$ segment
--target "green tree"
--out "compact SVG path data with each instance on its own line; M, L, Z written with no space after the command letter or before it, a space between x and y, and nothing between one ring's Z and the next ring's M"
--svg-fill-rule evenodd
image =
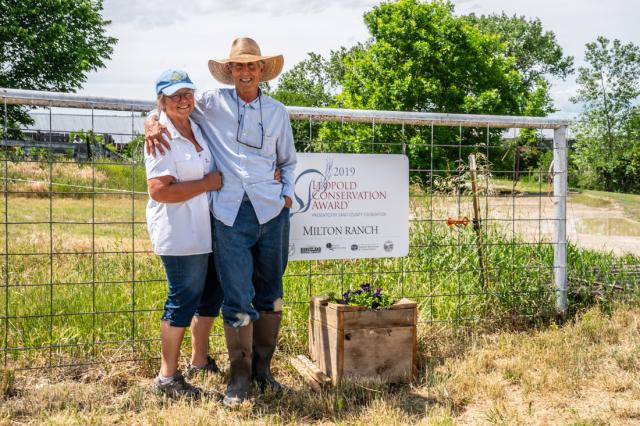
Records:
M346 108L430 112L501 114L521 115L528 108L546 109L534 103L548 101L544 96L532 96L529 86L523 79L517 68L515 59L505 53L505 44L497 34L488 33L466 19L455 16L453 3L442 1L399 0L378 5L363 16L371 37L365 49L345 58L345 71L342 83L343 90L339 97ZM457 129L435 128L433 137L438 147L430 148L431 134L415 128L381 130L375 136L376 140L407 141L407 151L415 168L457 171L458 160L465 160L469 150L461 152L455 144L476 145L487 140L485 129ZM508 167L512 167L512 158L494 151L492 160L507 163ZM496 145L501 136L499 130L490 133L491 144ZM366 139L367 130L362 130L350 138L360 140Z
M537 86L540 80L547 80L551 76L564 79L573 72L573 56L564 56L562 48L557 42L554 33L550 31L545 31L539 19L528 19L523 16L509 16L503 13L499 15L485 15L477 16L473 14L463 17L469 22L477 26L483 33L496 34L505 45L505 51L507 55L515 59L515 67L519 72L523 81L531 87Z
M524 109L527 115L543 115L554 110L549 95L548 76L564 79L573 72L573 57L564 55L561 47L557 42L553 32L544 30L539 19L528 20L524 17L502 15L478 16L472 14L462 17L464 21L478 28L482 34L496 35L502 43L500 54L514 59L514 66L520 74L521 80L530 88L530 96ZM335 97L342 89L341 83L346 72L345 57L366 51L373 40L365 44L359 44L349 49L342 47L337 51L332 51L328 60L315 53L309 53L309 58L299 63L291 70L283 74L274 95L288 105L319 106L340 105ZM413 2L417 9L433 9L436 5L427 3ZM396 5L380 13L385 15L390 9L407 8L406 5ZM452 10L452 4L439 4ZM455 21L459 21L454 16L448 16ZM434 45L434 49L443 47ZM422 31L430 31L427 27Z
M506 113L519 112L523 105L523 82L516 70L512 59L499 54L502 47L497 37L484 34L453 14L454 10L452 3L439 1L424 3L418 0L401 0L391 3L382 3L363 16L372 38L366 50L346 59L346 72L342 83L344 89L341 95L346 107L390 110L446 112L453 113Z
M327 107L333 105L333 96L332 91L338 83L332 80L328 69L329 65L328 61L318 54L312 52L308 54L309 58L298 63L290 70L284 73L280 79L277 90L274 92L274 96L280 101L288 105L322 107Z
M329 62L320 55L313 53L308 53L309 58L298 63L293 68L282 75L277 88L272 94L274 98L287 105L309 107L329 107L334 106L334 97L331 91L337 83L330 78ZM309 135L314 133L314 124L297 120L292 123L292 128L297 151L308 151Z
M640 48L632 43L624 44L619 40L611 41L603 37L598 37L596 41L586 45L585 66L579 67L577 82L579 86L576 96L572 100L583 105L583 109L574 127L576 138L575 164L577 168L578 182L584 186L604 189L610 191L625 191L630 189L640 176L628 168L629 162L635 161L630 156L637 152L638 138L637 130L638 120L638 110L635 106L640 95Z
M82 86L89 72L105 66L104 61L110 58L116 39L106 35L106 28L110 22L101 18L102 0L1 0L0 5L0 87L67 92L73 92ZM11 108L11 117L13 124L30 122L28 117L21 109Z
M363 44L359 43L349 49L342 47L335 51L331 51L328 58L312 52L308 52L308 58L296 64L294 68L282 74L279 80L277 89L272 93L274 97L287 105L318 107L334 107L339 105L336 96L342 89L341 83L345 73L345 57L366 49Z
M528 19L524 16L509 16L504 13L500 14L478 16L471 14L464 18L476 26L484 33L496 34L504 44L504 49L507 55L514 58L516 67L523 81L527 85L530 95L523 111L523 115L534 116L544 116L555 111L550 94L550 88L549 77L555 77L563 80L573 72L573 56L564 56L562 47L558 44L555 35L552 31L545 31L539 19ZM520 132L513 148L516 156L515 163L521 168L530 170L536 168L540 170L545 167L544 150L540 148L542 142L540 133L534 130L524 129Z
M340 107L336 97L341 90L341 80L344 74L344 57L358 50L362 49L362 45L358 44L350 49L342 47L336 51L331 51L328 59L312 52L308 53L308 58L300 62L280 77L276 90L271 93L273 97L287 105L311 107ZM311 148L308 144L310 138L317 134L322 125L318 123L311 123L296 121L292 123L294 137L298 150L307 150Z
M515 60L515 66L527 87L529 95L522 113L528 116L544 116L555 111L550 94L550 76L564 80L573 72L573 56L565 56L552 31L545 31L539 19L528 19L523 16L509 16L504 13L500 14L476 16L474 13L464 17L467 21L476 26L484 33L497 35L504 46L504 53ZM547 157L540 133L529 129L522 129L510 148L514 163L516 177L520 169L543 171L548 170Z
M446 1L399 0L380 4L363 16L371 36L369 40L350 49L342 48L331 53L329 60L314 54L283 75L274 95L288 105L325 106L365 109L432 112L534 115L543 116L553 111L548 77L565 78L572 70L572 57L565 57L552 32L544 31L540 21L502 15L456 17L453 3ZM389 150L388 146L364 143L368 140L404 141L408 146L407 150L417 168L432 167L448 170L457 170L460 151L455 148L435 148L435 153L429 150L431 134L423 129L357 125L344 126L324 124L315 132L323 142L317 148L353 151ZM516 143L526 148L505 146L493 159L502 162L501 168L515 165L530 168L541 162L542 152L539 148L539 136L534 132L523 132ZM486 129L451 130L436 128L433 133L438 145L456 145L460 139L470 144L487 141ZM490 131L491 144L496 145L500 139L500 131ZM309 140L310 126L300 130L300 136ZM432 157L436 159L436 164L429 163Z
M123 151L123 154L137 163L144 163L144 135L135 135L131 140L125 147Z

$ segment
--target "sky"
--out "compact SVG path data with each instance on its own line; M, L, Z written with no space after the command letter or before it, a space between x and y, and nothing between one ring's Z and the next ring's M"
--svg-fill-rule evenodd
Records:
M165 68L181 68L187 71L198 88L222 87L210 75L207 68L208 59L227 58L232 39L246 35L258 41L264 55L283 54L285 58L285 71L307 57L308 51L325 55L341 46L349 47L369 37L362 18L364 13L380 2L371 0L239 0L233 2L218 0L184 0L179 4L174 0L104 0L104 17L112 21L107 33L118 39L111 60L107 61L105 68L92 72L80 93L87 95L151 100L155 97L154 81ZM472 13L519 15L541 19L544 29L553 31L565 54L574 56L576 68L584 63L584 45L600 35L640 45L640 0L455 0L456 15ZM581 108L570 102L570 97L576 92L575 73L565 81L552 80L552 96L558 111L554 116L571 119Z

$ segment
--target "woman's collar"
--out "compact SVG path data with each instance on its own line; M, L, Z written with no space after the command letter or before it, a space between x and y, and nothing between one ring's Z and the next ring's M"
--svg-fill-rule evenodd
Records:
M171 138L174 139L181 136L177 129L175 127L173 123L166 113L163 110L160 114L158 121L165 126L171 135Z

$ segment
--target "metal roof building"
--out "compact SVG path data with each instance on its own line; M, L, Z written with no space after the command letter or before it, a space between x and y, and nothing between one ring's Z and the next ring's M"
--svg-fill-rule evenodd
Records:
M106 134L110 135L115 143L120 144L128 144L134 135L143 133L143 125L145 118L139 114L129 115L95 115L63 113L51 112L53 113L35 111L28 113L34 121L34 124L25 127L21 130L28 132L59 133L68 133L72 132L93 130L94 134Z

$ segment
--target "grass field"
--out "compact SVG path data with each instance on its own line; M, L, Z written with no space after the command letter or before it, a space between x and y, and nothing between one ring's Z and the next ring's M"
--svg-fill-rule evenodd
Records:
M11 192L0 206L0 262L0 366L18 369L98 362L96 367L49 371L44 374L19 373L18 394L0 408L0 418L37 423L165 423L187 418L195 423L244 421L285 423L328 422L389 424L419 421L446 424L454 421L508 423L541 419L597 423L600 419L622 419L619 408L610 408L606 416L585 416L566 407L554 411L553 394L568 401L595 373L584 379L572 376L581 372L580 360L594 364L618 356L631 370L619 374L627 379L635 377L638 354L623 342L619 355L604 350L604 343L590 356L588 328L598 335L607 333L595 322L610 320L593 310L572 329L532 332L526 330L551 324L554 316L553 246L541 232L531 236L498 226L516 210L491 207L494 220L487 225L484 236L490 285L486 288L480 283L476 236L471 227L446 227L444 218L470 206L469 197L429 193L416 186L411 188L411 249L407 258L348 261L290 262L285 279L285 310L278 371L294 389L302 388L285 357L306 351L307 316L309 296L343 291L366 282L382 287L394 297L410 297L419 303L421 374L413 386L397 388L374 383L356 384L318 395L302 390L277 400L270 395L232 414L219 409L215 396L203 404L167 403L149 395L145 386L157 367L159 319L167 290L163 270L149 243L144 217L146 202L144 179L139 168L106 164L90 167L6 163ZM596 303L610 308L616 284L630 282L624 267L640 265L638 258L569 246L570 307L573 315ZM584 193L585 204L621 203L634 214L633 197ZM224 352L220 321L216 321L211 345L219 353ZM549 368L539 376L528 373L537 353ZM537 395L528 407L514 401L514 395ZM611 385L612 398L619 392L639 395L635 384L617 390ZM219 377L202 384L218 393L224 386ZM566 341L585 346L587 353L573 352ZM556 385L564 380L571 386L568 396ZM624 310L620 314L628 323L634 310ZM637 340L637 327L623 336ZM40 181L53 180L52 193ZM55 378L56 371L74 375ZM87 195L95 186L101 193ZM518 195L532 189L516 188ZM122 194L132 188L140 194ZM136 363L118 363L135 358Z
M13 181L10 195L0 205L0 217L8 220L0 229L0 254L4 255L5 267L0 270L0 313L0 336L8 366L33 367L84 362L104 357L123 359L156 356L158 321L166 292L164 274L158 257L152 254L145 223L146 194L140 183L139 171L127 165L97 165L95 169L69 164L8 163L7 170ZM411 249L407 258L348 261L291 262L285 277L285 328L290 331L285 346L300 351L306 342L307 302L310 296L344 291L366 282L382 287L394 297L409 297L419 301L420 322L473 323L481 319L496 320L506 326L548 322L554 315L553 246L542 234L526 239L496 225L511 217L510 203L504 211L492 205L494 218L484 234L490 286L486 288L481 284L475 232L470 227L447 227L443 220L457 209L470 209L470 197L427 193L413 186L411 202ZM617 266L638 263L635 257L621 258L595 251L582 250L569 246L570 277L575 289L586 286L597 277L604 285L604 297L612 284L625 278ZM32 182L50 177L56 184L53 194ZM113 192L85 195L87 186L108 189ZM586 290L578 292L581 303L590 301ZM112 190L129 191L136 187L137 195L123 195ZM221 325L217 323L215 339L219 344Z
M341 387L315 392L307 387L288 363L286 354L279 352L275 364L275 375L291 389L283 395L268 394L255 397L236 410L225 409L220 401L225 386L223 376L199 377L195 382L209 393L203 401L168 401L155 396L149 391L151 378L156 372L153 364L103 364L92 367L50 371L27 375L21 374L14 380L0 377L0 390L5 392L5 399L0 406L0 424L92 424L163 425L184 424L211 425L244 424L301 424L388 425L411 424L438 425L469 424L498 424L635 425L640 419L640 311L634 302L605 314L598 308L589 309L563 328L545 327L524 332L503 331L497 332L477 327L450 328L436 325L421 327L419 338L419 375L410 386L396 386L373 382L350 382Z
M144 223L144 196L134 200L119 195L91 200L64 196L53 200L15 196L8 201L8 230L6 238L8 275L0 275L1 282L9 284L0 293L0 307L9 318L0 331L9 348L35 348L25 351L7 351L12 363L32 365L33 359L45 364L67 363L102 353L120 352L127 344L118 342L134 339L139 343L129 345L138 349L150 345L155 354L155 342L145 342L156 337L159 314L166 290L162 267L157 257L152 253ZM304 341L308 298L312 295L344 290L368 282L383 287L395 297L412 297L420 302L421 321L471 321L484 317L512 317L516 321L550 317L552 308L551 271L552 247L548 244L534 245L505 242L497 235L489 235L487 251L491 266L491 289L483 289L478 280L478 264L474 233L469 229L449 229L443 224L417 222L413 227L411 253L407 258L358 261L291 262L285 280L286 301L285 325L297 331L295 340ZM89 222L85 224L14 224L25 222L47 221L51 213L55 222ZM131 217L142 223L131 226Z

